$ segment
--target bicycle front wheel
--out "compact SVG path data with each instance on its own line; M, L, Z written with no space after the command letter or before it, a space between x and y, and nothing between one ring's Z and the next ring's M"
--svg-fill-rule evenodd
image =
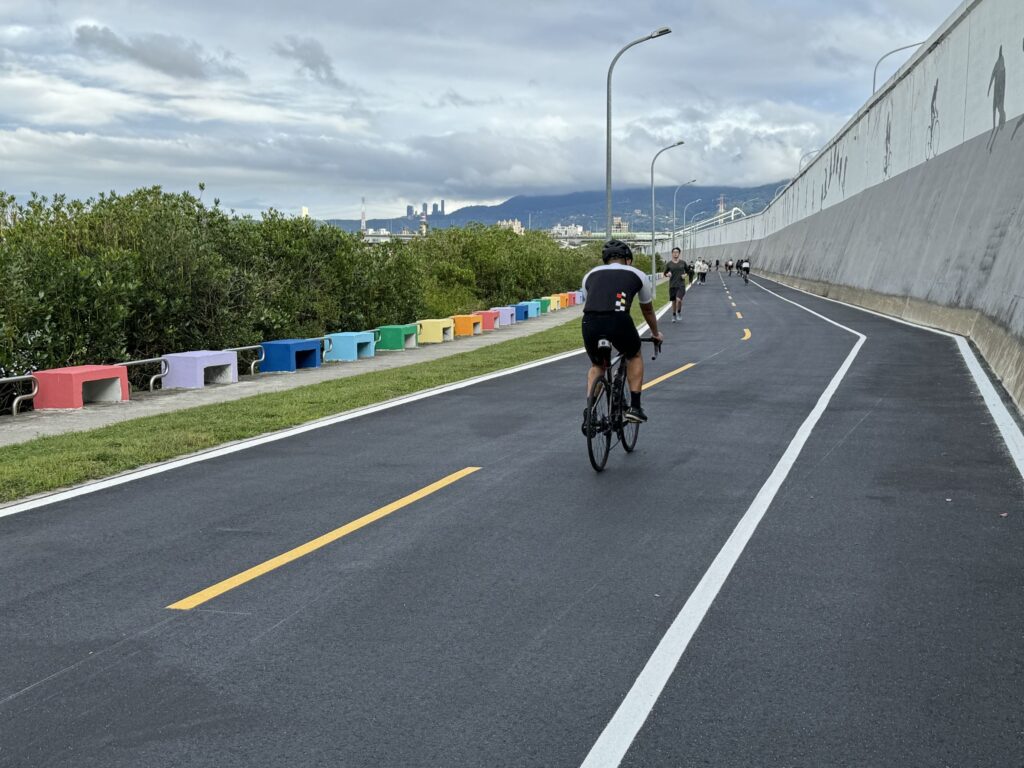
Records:
M604 379L599 377L594 383L587 401L588 417L587 443L589 459L595 471L600 472L604 470L610 450L612 428L610 410L610 393Z

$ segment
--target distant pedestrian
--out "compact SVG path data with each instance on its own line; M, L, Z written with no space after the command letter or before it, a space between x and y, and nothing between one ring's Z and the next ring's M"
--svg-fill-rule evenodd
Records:
M672 249L671 259L666 266L664 275L670 278L669 288L672 305L672 322L674 323L681 319L681 309L686 287L686 282L685 278L689 269L685 261L681 261L681 250L677 247Z
M716 258L715 265L715 271L718 272L720 268L720 260Z

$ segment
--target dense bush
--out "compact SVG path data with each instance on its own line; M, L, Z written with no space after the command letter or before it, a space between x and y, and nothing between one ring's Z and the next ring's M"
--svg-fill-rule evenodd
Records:
M305 218L290 218L272 210L258 219L233 215L188 193L172 194L155 187L120 196L112 193L85 202L35 196L24 205L0 192L0 376L83 363L110 363L158 356L173 351L247 345L274 338L310 337L337 330L355 330L484 308L573 288L599 257L594 249L566 250L538 231L519 236L508 230L480 226L436 231L407 243L368 244L359 237ZM0 408L8 407L9 391Z

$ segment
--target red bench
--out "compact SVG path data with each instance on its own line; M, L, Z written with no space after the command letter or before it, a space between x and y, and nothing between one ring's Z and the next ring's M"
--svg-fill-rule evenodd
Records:
M34 409L80 409L85 403L129 401L130 393L126 367L118 365L85 365L34 372L39 384L39 390L33 402Z

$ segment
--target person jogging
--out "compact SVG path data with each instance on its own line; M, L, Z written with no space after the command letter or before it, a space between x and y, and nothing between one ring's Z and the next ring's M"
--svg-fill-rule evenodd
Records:
M686 276L689 270L687 263L681 260L681 249L676 247L671 250L671 259L666 266L664 276L670 277L669 289L672 306L672 322L674 323L681 319L681 308L686 289Z

